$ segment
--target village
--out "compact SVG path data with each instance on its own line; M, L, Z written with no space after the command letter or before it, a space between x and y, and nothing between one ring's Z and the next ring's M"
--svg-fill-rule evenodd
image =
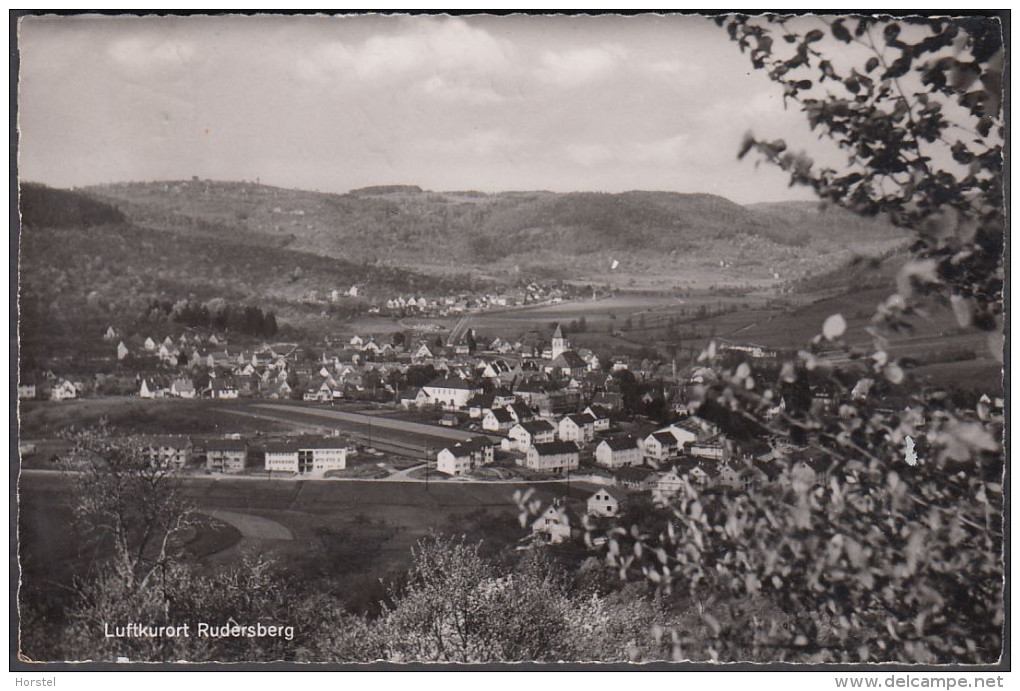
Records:
M782 470L772 459L781 456L795 460L792 472L809 486L828 483L826 456L785 436L745 439L690 411L688 393L716 375L709 368L616 356L604 361L589 348L575 348L559 323L548 338L536 330L514 339L485 339L461 323L446 344L438 337L415 340L357 335L314 351L289 342L238 347L223 336L182 333L177 339L122 339L112 326L102 336L119 360L132 363L135 375L120 375L121 389L140 399L208 399L224 405L243 404L237 413L297 423L299 434L139 435L134 440L145 459L188 475L203 477L263 477L269 480L328 480L516 483L573 482L591 489L587 501L562 497L539 509L530 529L535 540L553 543L579 538L582 515L609 518L625 514L630 495L643 495L660 504L683 489L696 492L745 492L767 486ZM40 385L22 381L18 394L21 399L47 398L55 402L100 395L100 386L51 376ZM838 415L845 398L866 404L872 383L864 378L843 398L830 387L812 387L810 405L817 415ZM778 361L776 349L719 339L719 354L770 368ZM991 414L1001 414L1001 400L982 401ZM780 397L770 415L782 415L787 402ZM36 451L32 442L21 443L25 457Z

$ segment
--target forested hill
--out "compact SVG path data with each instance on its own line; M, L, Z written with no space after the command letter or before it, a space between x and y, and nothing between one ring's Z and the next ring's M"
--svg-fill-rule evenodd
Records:
M651 258L696 254L715 264L726 259L736 243L765 262L793 261L846 247L847 243L884 243L902 236L883 221L859 218L837 208L806 212L810 205L773 205L745 207L716 195L634 191L617 194L530 192L430 192L408 184L364 188L342 195L277 188L247 182L181 181L108 185L87 189L95 199L113 204L135 223L149 227L245 236L252 242L309 251L348 259L457 266L501 263L524 264L537 259L561 258L565 267L594 254L620 252Z
M397 294L438 294L469 290L479 283L458 271L443 275L427 275L397 267L372 265L274 245L272 239L227 232L213 222L186 229L173 225L155 228L139 224L112 204L79 192L26 184L21 189L20 271L19 275L22 357L41 363L68 353L82 354L95 345L108 357L112 347L98 339L110 324L126 337L134 333L154 335L186 325L187 319L172 325L157 323L151 310L152 301L177 306L214 300L238 307L238 313L258 309L279 319L282 326L330 330L332 320L343 320L349 310L366 309L365 300L327 301L332 291L358 286L366 295L385 298Z

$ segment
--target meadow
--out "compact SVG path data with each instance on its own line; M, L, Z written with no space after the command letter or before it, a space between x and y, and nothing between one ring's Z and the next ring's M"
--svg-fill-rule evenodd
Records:
M266 518L287 527L294 540L238 540L234 530L218 521L203 519L195 534L188 536L194 552L192 562L200 569L217 569L234 564L247 551L273 559L282 573L305 588L334 593L344 599L352 611L375 612L389 585L398 581L407 570L413 545L432 530L484 541L484 548L493 552L510 545L527 533L518 521L513 493L520 485L495 484L310 481L185 478L184 490L199 511L219 509ZM25 595L58 602L69 594L75 577L89 574L102 564L106 552L101 543L83 538L74 523L69 478L56 474L30 473L21 477L20 543ZM573 482L536 485L536 496L546 502L563 494L582 500L591 492L591 486Z
M231 433L253 434L286 432L291 429L289 425L264 418L242 416L229 413L235 409L243 409L247 406L242 400L233 404L210 400L155 399L149 400L136 397L101 397L56 402L46 401L19 401L19 422L20 436L24 439L52 438L68 430L94 426L104 419L121 434L180 434L219 435Z

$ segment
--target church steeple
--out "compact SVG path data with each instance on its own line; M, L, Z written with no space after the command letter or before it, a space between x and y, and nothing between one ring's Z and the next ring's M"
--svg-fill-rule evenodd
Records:
M564 335L560 324L557 324L555 331L552 338L552 358L554 359L564 352L570 349L570 345L568 340Z

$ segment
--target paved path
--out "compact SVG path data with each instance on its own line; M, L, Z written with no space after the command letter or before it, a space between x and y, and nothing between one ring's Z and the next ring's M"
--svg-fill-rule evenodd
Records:
M380 479L384 481L403 481L408 482L424 481L423 479L419 480L419 479L410 477L410 473L417 470L425 467L425 464L420 464L403 470L397 471L385 478Z
M241 534L243 538L261 540L283 540L288 541L293 540L293 535L287 527L273 520L250 514L214 509L202 509L201 512L229 524L237 529Z

